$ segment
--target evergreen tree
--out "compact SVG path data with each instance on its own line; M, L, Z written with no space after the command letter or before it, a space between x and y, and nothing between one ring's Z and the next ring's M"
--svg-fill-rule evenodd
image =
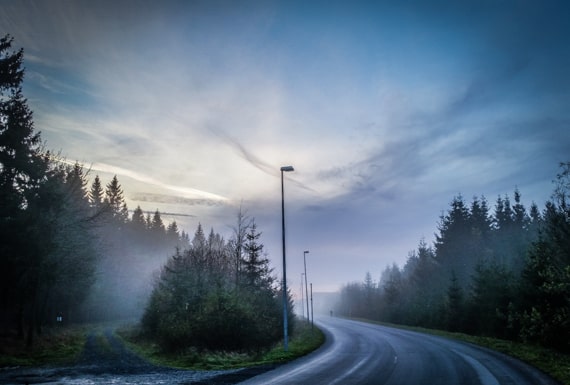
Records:
M155 234L158 236L163 236L165 233L165 227L159 212L157 208L154 214L151 221L150 230Z
M446 215L441 217L438 226L439 234L436 234L435 249L438 264L442 267L439 278L440 282L445 282L451 271L455 271L460 284L464 288L468 287L470 279L470 273L478 258L471 247L465 247L470 243L471 227L469 216L469 211L461 195L452 199L451 208Z
M172 221L167 227L166 232L166 237L168 242L175 247L179 247L180 245L180 236L178 228L176 221Z
M498 198L494 218L494 241L492 242L495 256L495 262L506 267L517 275L522 271L525 261L525 254L532 236L529 232L529 226L530 220L525 208L521 201L521 195L519 190L515 189L514 195L515 199L515 204L511 207L510 201L508 196Z
M381 281L383 292L383 294L387 308L385 317L388 322L402 322L401 311L403 282L402 281L402 275L400 270L396 264L386 267L386 268L382 274Z
M531 243L536 241L538 237L539 232L542 222L542 217L538 207L535 202L532 202L529 212L529 240Z
M99 258L99 253L97 249L98 237L94 232L93 219L89 205L86 177L82 166L77 163L73 166L64 168L54 173L60 173L63 183L53 188L62 189L54 193L65 199L59 199L59 203L54 204L58 211L54 221L54 249L52 254L47 256L51 261L51 268L55 278L51 286L46 287L46 301L45 306L49 306L48 310L52 312L45 315L50 319L54 319L54 312L65 315L65 319L74 320L72 315L82 303L95 280L95 265ZM52 171L49 176L51 181L58 180Z
M547 202L543 217L544 225L538 239L531 247L527 264L523 272L522 288L523 300L521 315L521 335L524 339L567 352L570 351L570 207L567 203L570 192L570 162L561 164L562 171L557 175L556 187L551 201Z
M31 207L38 198L39 189L46 180L50 154L42 152L40 133L35 132L31 112L22 93L23 71L23 50L11 51L13 39L7 35L0 40L0 227L2 238L0 245L0 254L4 258L0 276L0 305L4 314L15 313L19 315L18 329L20 336L24 336L24 313L29 314L27 320L32 331L36 324L35 319L37 311L37 273L40 267L36 263L45 239L49 239L49 234L41 232L37 214Z
M407 322L414 325L436 326L434 318L432 314L434 308L440 300L440 285L434 280L438 267L433 249L427 245L424 239L421 239L418 246L417 252L411 252L408 257L403 273L403 277L405 280L405 287L407 307Z
M28 194L33 194L34 190L43 179L47 170L47 162L41 151L42 144L39 132L35 132L32 117L32 113L27 104L27 100L22 96L22 84L24 73L22 66L23 60L23 48L16 52L10 51L13 39L8 35L0 39L0 196L2 203L3 217L12 219L25 207Z
M134 230L136 234L143 235L146 231L147 228L143 210L142 210L140 206L137 206L137 207L133 212L131 219L131 226Z
M243 272L244 280L243 285L250 288L265 288L268 284L264 281L269 277L270 270L268 266L269 262L267 258L264 258L262 254L264 245L258 242L261 235L262 234L257 232L257 227L255 222L252 222L250 229L246 236L245 253L245 258L243 262Z
M95 213L100 213L103 208L104 197L104 193L99 176L97 174L93 181L90 191L89 195L90 203L92 208Z
M256 229L248 233L249 237L244 270L248 272L248 281L244 277L242 290L236 290L233 280L233 261L227 254L232 252L219 234L212 230L206 240L201 224L199 224L190 247L182 253L178 249L176 254L167 261L154 288L142 320L144 330L150 335L154 336L163 348L173 351L184 350L191 346L199 349L222 350L249 350L258 351L272 345L280 339L282 328L281 304L278 289L273 287L274 278L270 274L268 259L263 256L263 246L259 241L259 234Z
M470 328L469 331L490 336L497 336L501 338L508 338L508 323L509 307L513 300L513 277L510 271L506 268L493 262L480 262L474 271L472 289L469 301Z
M446 301L446 324L447 330L454 331L459 331L463 330L463 315L464 311L463 302L463 291L459 283L454 271L452 271L451 276L450 283L447 290Z
M370 318L374 317L376 312L374 308L375 304L377 300L377 295L376 285L373 280L370 272L366 272L365 277L362 288L363 288L364 313L364 317Z
M126 206L124 198L124 194L121 186L116 175L115 175L109 183L107 184L105 192L104 204L108 207L112 218L119 223L125 223L127 218L125 216Z
M236 226L232 228L233 232L232 238L229 246L232 251L232 255L234 262L235 288L239 288L240 284L239 280L241 274L244 249L248 230L251 224L251 220L246 215L240 205L240 208L237 214L237 221Z

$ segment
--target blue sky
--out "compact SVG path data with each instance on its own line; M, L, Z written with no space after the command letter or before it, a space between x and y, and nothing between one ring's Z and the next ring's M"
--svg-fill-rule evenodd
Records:
M492 207L498 195L511 194L518 186L527 208L533 200L541 207L550 194L559 162L570 160L570 8L564 1L397 1L391 2L157 1L26 1L0 0L0 33L10 33L25 50L26 79L24 91L47 147L61 152L69 160L82 162L107 183L116 173L127 195L129 207L189 215L171 218L192 234L199 222L229 237L240 204L257 222L277 274L281 274L280 166L292 164L297 170L286 177L288 274L293 288L299 286L303 250L310 250L307 266L316 291L334 290L347 281L362 280L367 270L377 279L387 263L403 263L422 237L431 244L439 215L459 192L469 201L475 195L485 195Z

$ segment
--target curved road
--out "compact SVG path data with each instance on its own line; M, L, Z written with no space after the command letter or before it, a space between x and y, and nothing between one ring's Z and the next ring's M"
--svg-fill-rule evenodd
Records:
M434 336L409 331L336 318L321 318L318 323L327 336L327 341L322 348L303 358L252 378L242 383L251 385L256 384L389 384L425 384L500 385L512 384L521 385L560 384L538 370L515 359L493 351L472 345Z
M302 358L275 368L268 366L222 371L189 371L157 367L141 359L126 348L113 334L111 330L93 333L88 339L83 356L76 366L69 367L17 368L0 369L0 384L55 384L74 385L113 384L148 385L152 384L221 385L240 383L244 384L347 385L356 384L459 385L518 385L559 384L539 371L517 360L493 351L440 337L342 319L328 317L319 319L319 325L327 335L326 343L316 351Z

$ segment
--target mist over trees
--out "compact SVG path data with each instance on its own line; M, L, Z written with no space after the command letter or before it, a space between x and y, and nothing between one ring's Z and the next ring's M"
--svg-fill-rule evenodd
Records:
M143 332L157 342L165 351L179 351L189 348L231 351L255 351L272 346L282 338L283 323L281 285L277 285L261 242L255 221L249 220L240 210L232 238L227 242L212 229L207 237L199 224L189 247L183 251L178 250L164 265L156 282L142 320ZM292 333L293 321L292 300L289 294L289 328Z
M104 186L99 177L95 176L89 192L89 203L94 217L93 230L97 238L97 246L100 254L97 262L94 282L76 320L94 322L130 318L139 318L143 313L145 304L152 287L152 273L159 269L166 259L177 248L186 248L189 244L188 234L180 232L175 221L165 227L158 209L153 214L145 213L138 205L131 215L124 198L124 192L116 175Z
M405 265L401 268L394 264L386 267L377 283L368 272L363 282L348 283L341 290L337 312L345 316L369 318L389 322L450 330L535 343L565 351L570 351L570 207L568 203L570 192L570 162L561 164L561 172L556 176L554 193L541 212L534 202L528 210L522 203L520 190L515 189L513 204L508 195L498 197L492 210L484 197L476 197L468 204L461 195L454 197L447 212L440 217L433 247L422 239L416 250L410 252Z
M23 50L11 51L12 37L0 38L0 233L2 237L0 244L0 324L3 333L16 335L31 346L43 327L59 322L95 322L141 317L145 332L165 348L173 350L186 349L191 346L199 349L252 351L263 349L280 340L283 325L280 287L273 276L256 223L239 212L233 237L228 242L212 230L207 236L200 225L192 239L173 222L165 225L159 211L145 212L139 207L129 212L122 187L116 175L106 183L96 175L89 187L86 170L79 163L71 164L60 156L45 149L39 132L35 131L31 112L22 94L23 70ZM290 329L294 317L290 310ZM289 294L289 307L293 306Z
M66 165L55 155L44 149L39 132L35 132L31 112L21 92L24 72L22 68L23 50L11 51L12 38L6 36L0 39L0 228L2 236L0 247L2 262L0 282L0 302L1 314L0 323L13 325L22 339L26 335L27 344L31 346L35 334L40 332L44 319L53 312L55 303L64 308L74 307L83 300L92 281L92 273L96 254L92 242L89 223L90 219L86 195L83 169L78 165Z
M60 156L45 149L40 133L35 130L32 113L22 92L23 75L23 49L12 50L12 37L6 36L0 39L0 232L1 236L0 251L2 267L0 271L0 323L3 331L11 331L31 345L44 326L54 324L58 318L67 322L107 320L142 314L144 307L144 295L151 292L151 269L158 268L174 249L190 244L187 235L179 232L174 221L165 228L157 210L151 218L144 219L140 207L135 210L131 220L117 176L104 187L98 176L88 190L87 173L79 163L71 164ZM138 299L140 306L136 308L134 299Z

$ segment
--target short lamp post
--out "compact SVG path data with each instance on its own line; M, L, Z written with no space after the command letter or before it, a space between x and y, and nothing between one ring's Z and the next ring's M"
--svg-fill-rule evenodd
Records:
M282 239L283 261L283 281L282 286L283 308L283 321L284 347L284 351L288 351L288 307L286 272L286 257L285 234L285 220L284 191L283 172L291 172L295 169L291 166L284 166L280 168L281 174L282 215Z

